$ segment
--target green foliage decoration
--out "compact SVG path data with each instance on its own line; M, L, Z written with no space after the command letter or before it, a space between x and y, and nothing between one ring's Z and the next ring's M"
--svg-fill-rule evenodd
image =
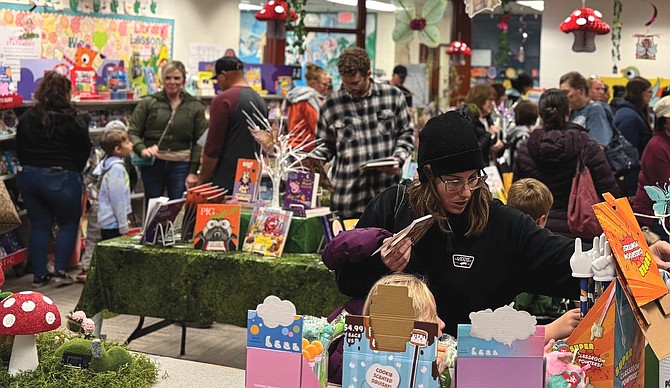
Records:
M11 344L0 344L0 387L12 387L88 388L129 387L139 388L150 387L157 381L158 369L157 364L144 355L138 354L130 354L124 345L106 343L102 344L107 350L108 360L101 370L108 366L109 371L96 372L92 369L81 369L62 366L62 351L58 352L59 348L69 342L73 342L72 347L84 352L90 349L90 342L68 331L62 329L40 334L36 338L37 347L40 364L35 372L20 373L13 377L9 375L7 369L11 353ZM110 368L111 363L118 365L118 369Z
M304 21L306 16L306 12L304 8L307 4L307 0L287 0L288 6L289 9L294 11L298 15L298 19L294 20L290 17L290 13L287 13L286 24L287 30L293 30L295 40L293 41L292 45L301 57L305 51L305 40L307 33Z

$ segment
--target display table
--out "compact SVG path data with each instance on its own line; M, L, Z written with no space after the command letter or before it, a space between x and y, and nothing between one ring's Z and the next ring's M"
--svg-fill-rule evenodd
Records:
M190 246L163 247L138 245L128 236L100 242L95 249L87 280L76 309L82 310L91 316L105 309L116 313L161 318L174 322L208 322L212 321L246 327L247 310L253 309L271 294L294 303L298 314L321 316L326 316L348 298L338 291L333 272L327 269L322 263L319 254L285 254L280 258L265 257L244 252L216 252L195 250Z

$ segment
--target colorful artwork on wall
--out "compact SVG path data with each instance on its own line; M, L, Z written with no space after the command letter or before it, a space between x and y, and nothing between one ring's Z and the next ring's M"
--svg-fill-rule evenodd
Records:
M650 106L653 106L661 97L663 89L670 86L670 79L668 78L657 77L655 78L646 76L640 73L640 70L634 66L627 66L620 71L621 77L600 77L605 84L609 87L610 94L611 94L615 85L624 86L627 84L630 79L637 77L644 77L652 84L652 98L650 102Z
M107 59L124 64L132 75L131 82L140 96L149 92L151 84L146 81L147 67L158 75L160 66L168 61L172 52L174 28L174 20L122 15L86 14L72 11L63 11L58 13L44 12L28 12L28 6L2 5L0 9L0 45L3 49L1 60L23 76L25 72L18 69L26 68L22 62L28 59L53 60L57 62L51 69L65 72L79 66L95 69L100 80L103 62ZM34 86L34 82L41 78L43 73L29 75L29 80L19 79L19 90L25 99L29 99ZM32 85L22 85L23 82L32 82ZM5 50L8 46L12 50Z

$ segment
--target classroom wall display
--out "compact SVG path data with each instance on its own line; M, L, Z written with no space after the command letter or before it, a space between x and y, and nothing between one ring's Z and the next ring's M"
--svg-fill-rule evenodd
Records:
M125 66L135 93L140 96L155 90L158 85L158 76L160 67L169 61L173 46L174 20L140 16L120 15L87 14L68 10L57 12L45 12L39 8L31 12L29 6L2 4L0 8L0 61L13 69L13 73L18 75L18 91L24 99L30 99L36 84L42 77L44 70L54 70L67 74L74 68L81 68L95 71L98 76L98 85L106 82L102 74L105 65L111 63ZM48 67L38 66L30 61L43 61Z
M670 87L670 78L656 77L646 74L642 74L638 68L634 66L625 66L620 71L620 77L604 76L600 77L603 82L609 87L610 99L612 96L613 90L615 85L621 86L625 86L629 80L639 76L645 78L652 84L652 98L650 102L650 106L654 106L657 101L662 97L663 90L668 87Z

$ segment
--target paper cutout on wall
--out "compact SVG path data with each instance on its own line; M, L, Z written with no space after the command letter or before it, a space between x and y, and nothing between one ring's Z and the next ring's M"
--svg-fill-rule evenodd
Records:
M645 77L652 85L652 98L649 105L653 107L653 106L661 97L663 89L670 86L670 78L665 78L659 77L655 78L642 75L637 67L633 66L627 66L620 71L621 77L610 77L604 76L599 78L609 87L610 93L613 91L613 86L617 85L621 86L625 86L629 80L638 77Z
M635 45L635 59L652 60L656 60L657 49L657 45L653 39L658 35L642 34L635 34L634 37L637 37L637 41Z

